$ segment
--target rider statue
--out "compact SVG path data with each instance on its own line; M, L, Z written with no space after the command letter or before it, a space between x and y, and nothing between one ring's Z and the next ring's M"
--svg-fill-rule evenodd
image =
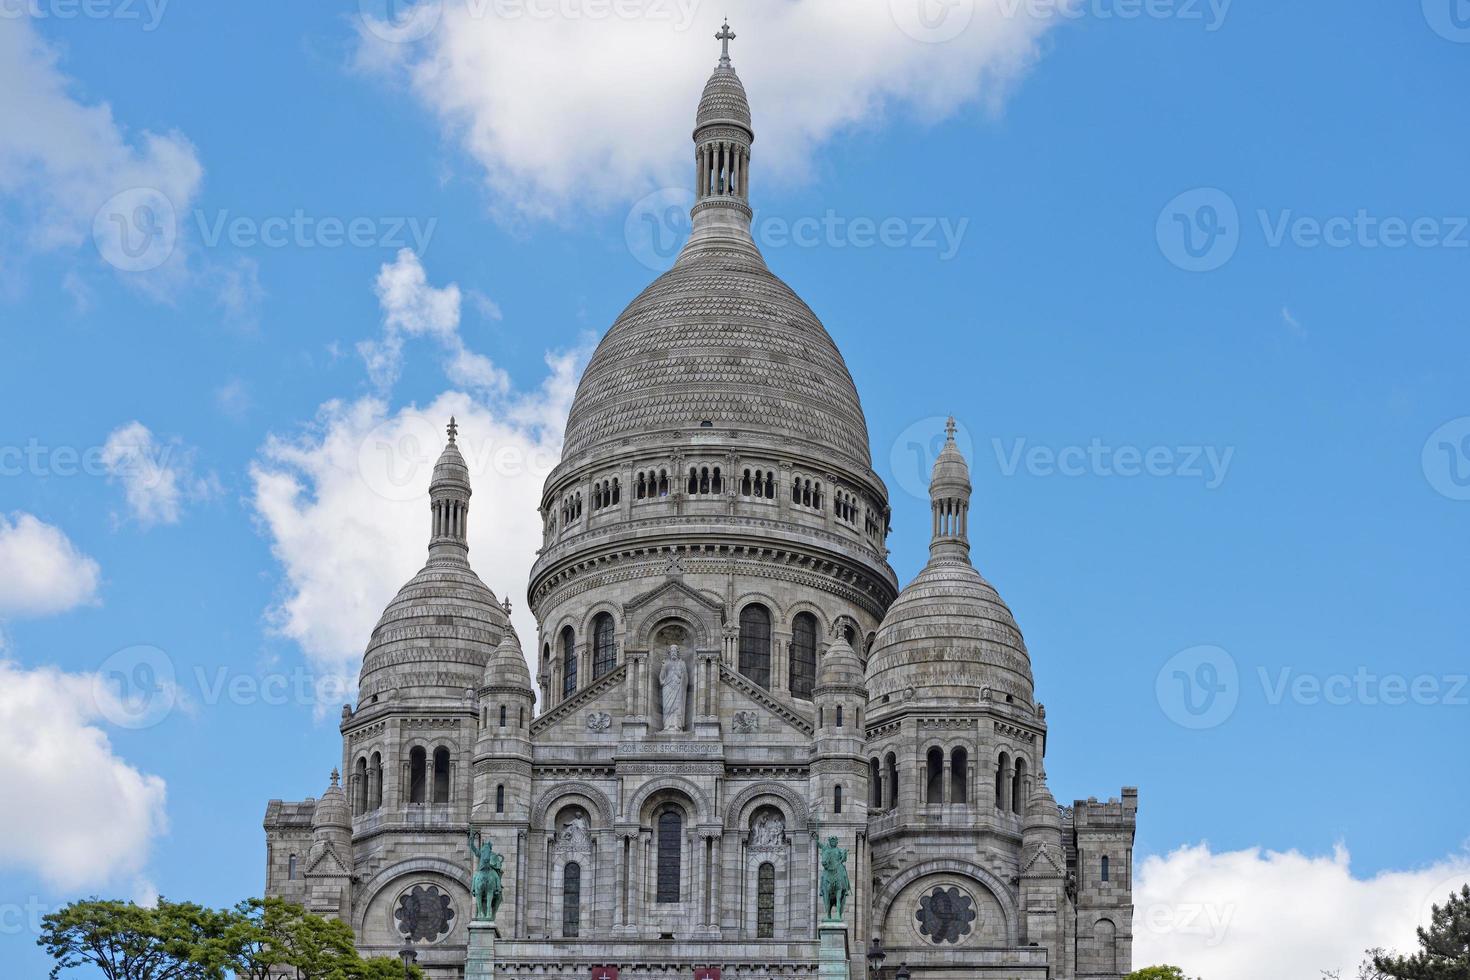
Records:
M469 836L469 844L474 860L474 873L472 879L472 891L474 906L474 920L494 923L503 896L502 877L504 857L494 852L493 843L488 837L483 837L479 831L471 829Z
M822 904L828 921L837 921L842 919L850 887L846 866L848 851L840 847L836 836L831 836L825 843L819 842L820 862L821 867L819 883Z

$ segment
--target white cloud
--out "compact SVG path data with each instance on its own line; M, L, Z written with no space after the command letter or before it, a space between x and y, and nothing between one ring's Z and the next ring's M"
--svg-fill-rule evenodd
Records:
M315 422L298 438L271 437L252 466L254 505L285 575L283 597L269 614L277 631L299 643L317 670L354 686L361 655L377 618L401 585L424 565L429 534L427 481L445 440L444 425L452 415L460 422L458 442L471 473L474 497L470 527L471 562L496 594L513 600L517 627L529 649L536 625L521 601L541 534L536 514L544 478L559 458L562 432L584 351L547 356L550 373L537 390L518 391L505 384L475 386L475 392L445 391L427 405L392 408L384 396L322 404ZM451 381L464 381L463 358L482 359L486 376L505 377L490 360L465 350L458 337L460 291L455 285L432 287L413 253L403 253L380 274L376 285L385 310L385 342L395 336L431 334L453 352L445 370ZM396 377L401 348L367 360L370 368L392 365L380 380Z
M450 382L475 390L503 396L509 389L509 377L487 358L467 349L460 334L461 292L456 284L437 289L430 285L419 258L411 249L401 249L394 262L382 266L376 281L376 292L384 315L383 332L380 338L359 343L358 348L373 382L382 390L395 384L401 370L405 338L428 337L434 339L448 354L445 370Z
M1353 876L1348 851L1340 845L1331 856L1308 856L1295 851L1280 853L1256 849L1216 853L1203 844L1144 859L1135 883L1134 967L1165 963L1180 966L1188 976L1217 980L1246 977L1275 977L1315 980L1323 970L1341 970L1343 976L1354 976L1365 949L1378 946L1410 953L1415 947L1415 928L1427 922L1430 907L1470 880L1470 854L1456 855L1419 870L1386 871L1366 879Z
M719 54L713 37L727 8L694 0L625 0L607 5L532 0L420 0L427 33L368 19L359 25L358 66L394 81L405 79L415 95L479 163L493 192L513 211L547 215L572 204L607 205L659 185L683 186L689 180L690 132L699 93ZM1039 53L1038 40L1060 20L1050 5L981 0L935 5L943 22L925 26L917 10L930 0L746 0L737 11L732 57L752 100L757 137L754 178L766 173L801 174L819 145L843 128L878 123L891 110L934 122L973 102L995 109Z
M177 221L198 193L203 171L193 146L182 134L142 132L131 137L115 119L107 103L87 104L72 95L77 85L58 68L59 53L39 36L28 17L0 16L0 196L11 197L27 222L31 247L42 250L79 247L93 233L103 256L123 268L152 269L172 260L175 268L182 260L174 248ZM98 212L110 201L118 221Z
M165 780L142 772L114 755L107 735L97 724L115 707L98 702L107 697L107 685L91 675L71 674L48 668L26 670L11 662L0 661L0 740L7 748L0 756L0 780L10 804L0 808L0 866L31 871L58 888L69 890L103 885L131 876L134 891L146 895L151 886L136 879L147 863L153 840L166 830Z
M196 476L194 472L194 451L177 439L161 443L145 425L135 419L110 433L103 447L102 461L110 476L122 484L129 510L134 518L143 526L178 523L184 502L205 499L218 491L218 485L213 475Z
M0 513L0 568L6 571L0 578L0 617L35 616L57 613L95 600L100 578L100 567L95 560L79 551L61 530L27 513L19 512L8 517Z

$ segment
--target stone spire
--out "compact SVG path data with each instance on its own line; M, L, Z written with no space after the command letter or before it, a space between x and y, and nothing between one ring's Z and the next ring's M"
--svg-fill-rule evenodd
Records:
M955 435L957 426L954 417L949 417L946 426L947 439L933 467L930 489L933 531L930 549L932 559L969 560L968 512L972 488L968 466L956 443Z
M458 425L452 416L447 428L448 441L434 468L430 486L431 524L430 558L465 561L468 552L467 535L467 518L471 489L468 469L456 443Z
M733 238L750 242L751 211L748 202L748 179L751 147L754 141L750 107L742 82L732 66L729 54L729 44L736 36L727 23L715 37L722 43L721 56L703 91L698 109L693 137L696 147L696 203L692 211L694 226L692 240L714 237Z

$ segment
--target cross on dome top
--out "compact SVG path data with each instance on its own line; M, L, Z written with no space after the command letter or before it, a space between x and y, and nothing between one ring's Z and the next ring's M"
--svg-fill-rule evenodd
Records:
M947 442L954 442L957 429L957 424L954 416L949 416L946 423Z
M729 55L729 42L737 37L726 20L722 27L721 31L715 35L716 39L721 41L722 45L722 52L719 64L727 68L731 63Z
M448 438L449 444L454 444L458 428L455 417L451 416L451 419L447 427Z

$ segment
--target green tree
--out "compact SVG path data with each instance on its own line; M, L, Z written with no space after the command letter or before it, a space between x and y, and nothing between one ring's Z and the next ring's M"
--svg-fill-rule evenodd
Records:
M1147 967L1134 971L1126 976L1123 980L1189 980L1179 967L1168 965L1156 965Z
M377 957L369 959L360 959L345 973L345 980L403 980L404 968L401 960L391 957ZM414 964L410 969L410 977L414 980L422 980L423 976L422 970Z
M352 931L345 923L315 915L299 905L276 897L243 901L230 913L230 927L223 938L228 951L230 968L237 980L268 980L273 969L287 968L295 980L402 980L405 969L397 958L361 959L354 948ZM419 979L423 973L414 965L409 975Z
M1376 950L1372 961L1374 968L1393 980L1470 980L1470 883L1456 893L1452 892L1444 905L1432 906L1430 925L1418 927L1417 934L1420 950L1410 956L1387 956Z
M228 926L226 915L191 903L172 903L160 897L155 908L146 908L131 902L95 899L70 903L60 910L43 917L41 935L37 941L56 962L49 975L54 980L65 970L88 966L98 969L107 980L222 980L228 960L221 939Z

